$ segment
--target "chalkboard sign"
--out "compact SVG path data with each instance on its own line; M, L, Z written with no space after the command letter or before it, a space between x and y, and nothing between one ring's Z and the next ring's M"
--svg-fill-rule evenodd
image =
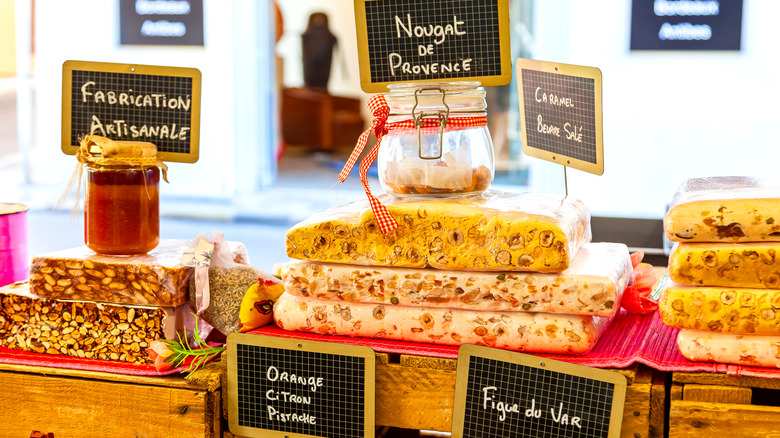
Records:
M203 46L204 40L203 0L119 0L120 45L178 45Z
M520 58L517 62L517 71L522 129L523 150L527 155L599 175L603 174L602 90L601 72L598 68L539 61Z
M713 1L632 0L630 48L632 51L641 50L710 51L739 51L741 47L743 0Z
M199 138L201 75L199 70L192 68L162 67L155 66L74 61L66 61L63 66L62 151L73 156L78 149L80 136L95 134L117 140L141 141L154 143L157 147L159 158L164 161L195 163L199 156Z
M270 336L236 333L228 336L228 391L229 427L232 434L250 437L290 437L362 438L374 436L375 382L375 354L369 347L281 338Z
M373 93L386 92L388 83L401 82L418 82L476 80L485 85L505 85L511 81L511 57L509 47L509 19L508 0L355 0L355 7L361 86L364 91Z
M591 368L514 352L473 345L464 345L459 349L452 431L453 438L490 438L521 437L549 438L566 437L616 437L620 435L627 382L624 376L616 372Z

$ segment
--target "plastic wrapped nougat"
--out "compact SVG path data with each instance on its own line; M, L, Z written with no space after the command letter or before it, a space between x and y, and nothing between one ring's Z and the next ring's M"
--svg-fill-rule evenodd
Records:
M140 364L153 362L145 350L157 339L177 339L177 332L184 330L184 317L189 308L186 304L176 307L164 307L140 306L48 299L31 294L28 282L21 282L0 288L0 346L38 353L65 355L76 357L122 361Z
M579 251L569 268L561 273L487 272L366 266L303 261L292 261L285 266L283 273L286 292L298 296L342 301L372 303L390 305L465 308L473 310L488 310L544 312L604 316L611 316L618 310L622 293L629 281L632 271L627 246L616 243L586 243Z
M780 241L780 183L748 177L711 177L688 179L679 186L675 194L669 210L664 218L664 226L666 235L669 240L679 242L747 242Z
M285 330L302 331L325 334L394 339L407 341L458 345L469 343L519 351L576 354L585 354L594 346L612 319L587 316L563 315L545 313L499 312L427 307L396 306L347 302L298 297L285 293L275 302L274 317L277 325Z
M367 200L362 200L316 214L289 230L286 237L287 255L295 259L350 264L412 267L419 268L429 266L440 269L472 270L561 272L567 268L581 246L591 239L589 211L582 202L574 198L540 194L519 194L490 191L480 195L454 198L399 199L384 195L377 196L398 223L398 228L385 235L380 232Z
M668 283L659 300L659 309L664 323L675 328L706 330L704 331L752 334L780 334L780 290L763 289L685 286Z
M712 333L695 330L681 330L678 335L677 340L678 347L683 356L692 361L702 361L775 368L780 367L780 335L746 335L719 333Z
M759 288L780 288L780 243L765 242L747 243L677 243L669 256L669 277L678 284L692 285Z

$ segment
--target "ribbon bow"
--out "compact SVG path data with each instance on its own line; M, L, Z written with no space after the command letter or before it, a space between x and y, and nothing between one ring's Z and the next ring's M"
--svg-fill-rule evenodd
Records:
M369 136L373 132L378 141L374 147L361 162L359 168L361 180L379 228L383 235L392 231L399 226L397 222L387 209L370 191L367 179L367 172L376 158L383 137L389 130L415 128L422 129L441 128L444 121L439 117L428 118L416 125L414 120L404 120L387 124L390 111L384 95L380 94L372 97L367 104L374 117L371 127L361 134L354 149L338 177L339 181L343 183L346 179L366 146ZM483 126L487 124L486 116L473 116L471 117L449 117L446 121L446 126L457 128Z
M369 100L367 105L374 117L371 127L361 134L355 147L338 177L339 181L343 183L346 179L366 146L369 136L373 132L378 141L373 148L360 163L359 170L361 181L380 230L384 234L394 230L399 225L387 209L371 192L368 185L367 172L375 159L378 153L382 138L388 131L386 124L389 114L389 107L383 95L379 94L374 96Z

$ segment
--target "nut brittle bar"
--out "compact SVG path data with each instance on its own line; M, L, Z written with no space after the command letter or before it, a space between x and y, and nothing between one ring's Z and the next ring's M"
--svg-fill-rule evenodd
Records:
M114 360L139 364L152 363L145 349L152 341L163 338L175 339L176 331L183 328L182 315L186 310L186 305L175 308L168 308L47 299L30 294L28 282L21 282L0 288L0 346L15 349L39 353L66 355L75 357Z
M602 316L612 316L618 309L622 293L629 281L632 271L627 246L616 243L586 243L580 250L568 269L561 273L488 272L365 266L305 261L291 261L284 267L283 276L286 292L297 296L353 302L374 303L390 305L465 308L473 310L507 310L537 312L548 312Z
M30 269L30 289L33 294L47 298L106 302L161 306L177 306L188 302L188 288L193 269L181 264L182 253L190 246L191 241L163 239L155 249L144 255L126 256L113 256L96 254L85 246L65 250L34 257ZM229 243L235 261L247 260L246 248L238 242Z
M367 200L361 200L316 214L290 229L286 237L287 255L294 259L366 265L413 267L417 268L429 266L441 269L469 270L561 272L567 268L581 246L591 239L590 215L586 206L576 198L552 195L490 191L479 195L451 198L403 199L382 195L378 197L398 223L398 228L386 235L382 235Z

